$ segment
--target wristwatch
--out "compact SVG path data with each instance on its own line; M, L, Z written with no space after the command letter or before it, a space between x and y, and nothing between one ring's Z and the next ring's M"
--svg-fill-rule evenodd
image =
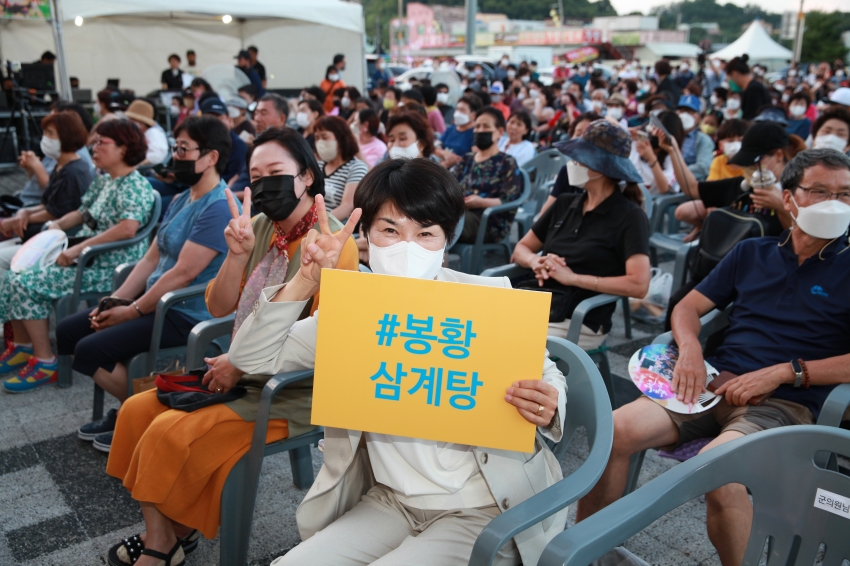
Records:
M798 388L801 386L804 376L804 372L799 360L794 359L789 362L795 374L795 380L793 386L794 388Z

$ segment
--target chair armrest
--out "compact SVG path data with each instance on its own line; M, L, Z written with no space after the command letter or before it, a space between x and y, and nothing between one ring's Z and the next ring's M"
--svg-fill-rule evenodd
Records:
M151 374L154 370L155 366L165 320L168 310L176 304L190 298L198 296L204 296L206 289L206 284L200 284L164 293L158 302L155 314L154 324L151 339L146 373Z
M732 304L723 311L715 309L700 318L701 327L699 337L699 341L704 341L714 334L726 328L729 324L728 313L732 306ZM671 345L674 341L672 332L665 332L654 339L652 344Z
M610 304L622 300L622 296L607 294L601 294L581 301L574 311L570 319L570 326L567 337L568 341L578 345L581 329L585 316L591 311L602 306Z
M123 249L134 243L129 240L120 240L85 247L80 254L77 259L74 285L72 293L72 301L76 304L81 293L84 270L99 256L118 249Z
M840 426L845 412L850 405L850 383L843 383L834 388L828 397L823 406L817 421L817 425L836 427Z
M207 348L213 340L219 337L231 334L233 330L235 318L235 313L232 313L225 317L204 321L196 325L192 330L189 336L187 345L186 364L187 369L194 369L202 367L205 353Z
M512 263L501 266L488 269L482 272L480 276L489 277L503 277L514 278L529 274L531 273L531 270L522 267L516 264Z
M113 286L112 288L113 292L120 288L126 280L137 264L139 262L127 262L116 267L113 273Z

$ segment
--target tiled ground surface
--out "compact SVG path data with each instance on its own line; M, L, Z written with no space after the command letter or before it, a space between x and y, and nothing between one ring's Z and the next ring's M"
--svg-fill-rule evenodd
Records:
M118 481L105 475L106 456L76 438L75 430L90 419L93 382L84 376L76 375L71 389L48 388L25 395L0 394L0 565L105 565L106 550L119 539L143 530L139 508ZM306 492L293 488L287 455L281 454L265 460L253 526L250 554L251 564L265 564L299 541L293 512ZM720 564L704 530L705 501L695 500L666 516L624 544L651 564L666 565ZM633 340L625 340L621 316L618 312L609 342L612 372L624 377L629 355L661 331L658 327L635 324ZM190 566L218 564L218 539L203 542L187 561ZM676 464L649 452L640 478L643 484ZM561 463L566 474L577 468L587 453L586 439L578 437ZM637 390L625 379L616 379L619 400L624 401L636 397ZM20 184L21 176L0 174L0 195ZM318 472L322 454L314 452L314 466ZM497 257L487 263L500 264Z

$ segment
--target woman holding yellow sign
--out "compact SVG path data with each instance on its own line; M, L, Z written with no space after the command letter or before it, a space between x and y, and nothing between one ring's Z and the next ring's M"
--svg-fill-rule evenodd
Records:
M325 427L325 463L297 513L298 528L305 542L272 563L278 566L311 564L333 566L379 564L466 565L479 532L497 515L562 479L561 468L549 449L538 441L531 454L381 434ZM288 284L264 289L255 312L248 316L235 338L229 355L236 366L251 373L266 374L314 368L319 314L297 321L308 300L319 288L322 268L336 268L344 240L358 220L369 243L371 269L379 274L509 288L507 278L489 278L458 273L442 267L445 251L465 210L462 193L457 181L443 168L426 159L385 161L363 178L355 197L355 209L342 233L331 234L323 201L316 197L321 234L311 233L302 242L301 269ZM540 380L516 381L506 392L504 400L546 437L560 442L566 403L565 378L547 357ZM547 542L564 528L565 511L515 537L499 554L497 564L536 563Z

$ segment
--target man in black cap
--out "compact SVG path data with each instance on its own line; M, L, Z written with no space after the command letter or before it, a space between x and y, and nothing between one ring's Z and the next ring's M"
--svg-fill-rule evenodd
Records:
M248 78L256 90L258 98L264 95L266 91L259 75L252 65L251 56L250 52L246 50L240 50L236 57L237 61L237 66Z
M259 76L263 85L264 89L267 85L267 75L265 67L258 59L258 49L255 45L250 45L247 49L251 57L252 66Z
M233 123L228 111L227 105L216 96L207 98L201 102L199 109L201 115L207 115L215 117L228 127L232 143L231 150L225 169L221 177L231 187L246 166L247 145L233 130Z

